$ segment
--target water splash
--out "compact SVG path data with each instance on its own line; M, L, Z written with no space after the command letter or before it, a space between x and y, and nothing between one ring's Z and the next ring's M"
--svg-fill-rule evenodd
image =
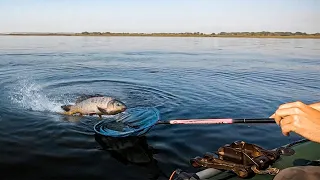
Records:
M40 85L28 80L19 80L17 85L11 93L10 97L12 101L12 102L22 107L22 108L34 111L58 112L62 112L60 106L66 103L62 102L59 102L58 99L53 98L49 98L43 91L43 87Z

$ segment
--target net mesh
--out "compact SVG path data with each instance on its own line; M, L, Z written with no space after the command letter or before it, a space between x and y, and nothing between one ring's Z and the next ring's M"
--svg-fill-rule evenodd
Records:
M158 122L160 118L159 112L156 108L150 107L139 107L135 108L132 108L128 109L124 112L118 115L113 118L108 118L110 119L103 120L96 124L94 127L95 132L101 135L115 137L116 137L139 136L144 134Z

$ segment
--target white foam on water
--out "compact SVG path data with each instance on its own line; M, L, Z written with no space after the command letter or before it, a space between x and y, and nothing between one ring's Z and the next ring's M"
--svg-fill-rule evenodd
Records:
M62 112L62 111L60 106L66 103L60 102L56 99L47 97L47 96L43 91L43 87L40 85L28 80L22 80L18 82L17 86L11 91L10 99L11 97L12 102L22 107L23 108L34 111L38 111L57 112Z

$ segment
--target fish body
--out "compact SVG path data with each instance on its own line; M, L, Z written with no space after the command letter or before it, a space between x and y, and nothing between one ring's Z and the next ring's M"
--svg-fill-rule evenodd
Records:
M112 97L100 96L84 96L86 97L82 97L78 98L78 99L74 105L65 105L60 107L66 112L63 112L63 114L70 115L76 114L85 115L99 115L100 118L102 114L103 115L114 115L119 113L125 111L127 107L124 103L119 100Z

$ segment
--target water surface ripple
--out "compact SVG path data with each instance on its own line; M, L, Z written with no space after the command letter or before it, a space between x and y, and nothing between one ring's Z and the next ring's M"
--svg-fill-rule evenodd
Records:
M258 144L269 149L302 138L294 134L289 137L284 137L277 125L191 125L157 125L144 137L118 140L94 135L93 126L99 120L95 117L67 117L59 114L61 105L74 102L77 97L83 94L102 94L117 97L123 101L130 107L155 107L159 109L162 120L186 118L241 118L268 117L282 103L298 100L308 103L319 101L320 93L320 40L307 39L187 38L129 37L30 37L0 36L0 43L0 127L0 172L3 179L49 179L53 178L68 179L168 179L172 171L178 168L195 171L189 164L189 159L207 152L212 152L223 145L238 140L242 140Z

